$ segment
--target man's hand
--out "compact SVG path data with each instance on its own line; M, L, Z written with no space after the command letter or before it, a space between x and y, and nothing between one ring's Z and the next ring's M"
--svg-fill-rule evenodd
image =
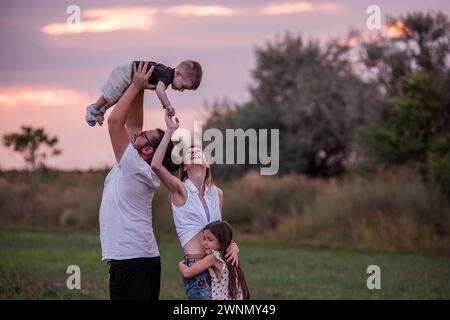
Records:
M231 262L232 265L237 267L239 264L239 260L238 255L239 249L236 243L237 242L232 241L228 248L227 247L225 257L228 262Z
M176 116L174 122L173 116L170 115L168 109L166 109L165 114L165 120L167 128L167 131L171 133L175 132L178 128L180 123L178 118Z
M148 84L148 79L149 79L154 69L154 65L146 72L148 66L148 62L145 62L145 64L141 61L138 66L137 68L135 64L133 64L133 71L134 75L133 76L132 85L136 86L139 90L147 89L154 90L156 86Z

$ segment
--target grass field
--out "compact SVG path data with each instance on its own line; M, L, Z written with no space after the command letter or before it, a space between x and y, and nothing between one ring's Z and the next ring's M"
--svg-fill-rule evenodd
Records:
M241 260L244 265L251 294L253 299L450 299L450 258L441 256L429 256L407 253L387 253L364 251L349 251L313 248L303 248L248 244L240 243ZM108 265L100 261L100 249L97 234L60 234L32 233L12 231L0 231L0 299L108 299ZM180 276L176 267L182 253L177 241L164 240L159 243L162 256L162 278L161 299L185 299ZM73 264L81 267L81 290L68 290L66 286L66 267ZM368 290L366 286L366 267L373 264L381 267L381 290Z

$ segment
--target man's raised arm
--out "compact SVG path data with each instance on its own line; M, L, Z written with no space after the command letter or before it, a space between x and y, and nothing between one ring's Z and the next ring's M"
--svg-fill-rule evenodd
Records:
M143 122L144 114L143 110L144 90L141 90L137 95L132 103L131 109L128 115L126 122L126 129L130 140L134 138L143 131ZM154 90L156 86L154 85L148 85L147 89Z
M119 162L124 152L130 141L125 125L127 121L130 111L134 103L133 103L139 92L148 88L148 80L154 68L153 65L146 74L145 70L146 70L148 63L143 64L141 61L136 71L136 66L133 64L134 73L133 80L131 84L120 99L108 118L108 128L113 149L117 162Z

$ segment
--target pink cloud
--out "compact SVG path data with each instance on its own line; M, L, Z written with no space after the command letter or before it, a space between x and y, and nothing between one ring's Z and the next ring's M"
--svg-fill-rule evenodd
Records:
M83 18L87 18L88 20L82 19L79 24L61 23L55 23L46 25L41 28L41 31L47 34L54 35L70 34L87 33L85 32L98 33L122 30L132 30L149 31L154 24L154 15L156 12L156 8L140 7L125 7L123 8L98 8L82 11Z
M82 11L83 18L79 24L65 23L54 23L45 25L41 28L41 32L51 35L77 34L84 33L102 33L123 30L148 31L152 29L156 22L156 13L182 17L187 17L192 16L196 17L215 16L230 16L235 14L236 10L229 7L216 5L194 5L188 4L186 5L170 6L164 9L153 7L132 7L110 8L95 8Z
M278 4L271 4L267 5L262 8L262 13L266 15L271 15L290 14L306 12L323 11L335 11L340 10L340 6L336 4L332 3L324 4L318 4L318 5L308 2L303 2L289 2Z
M4 86L0 88L0 108L32 107L41 106L48 107L72 104L81 104L86 98L85 92L63 88L43 88L28 86Z
M236 10L229 7L216 5L193 5L187 4L189 5L183 5L168 7L165 12L170 15L175 15L184 17L187 16L195 16L199 17L206 16L230 16L236 14Z

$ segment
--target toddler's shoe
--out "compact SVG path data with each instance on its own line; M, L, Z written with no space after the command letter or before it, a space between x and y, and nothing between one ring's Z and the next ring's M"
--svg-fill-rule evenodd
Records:
M104 113L103 113L100 111L95 109L92 104L86 107L86 114L85 119L89 126L93 127L97 122L100 126L103 124L104 118Z

